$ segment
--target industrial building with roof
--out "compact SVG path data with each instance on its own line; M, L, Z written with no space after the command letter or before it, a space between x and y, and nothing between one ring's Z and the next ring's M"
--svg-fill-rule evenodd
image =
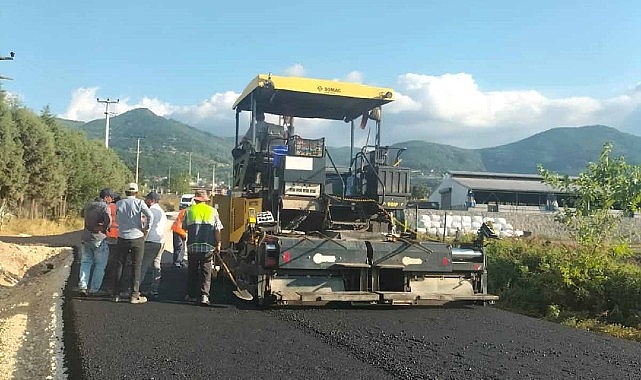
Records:
M494 211L498 212L501 205L520 206L545 210L555 209L565 194L560 189L556 189L547 184L543 183L541 175L526 174L478 172L460 171L448 171L439 185L429 197L428 202L438 202L442 210L466 210L473 207L487 207L487 211Z

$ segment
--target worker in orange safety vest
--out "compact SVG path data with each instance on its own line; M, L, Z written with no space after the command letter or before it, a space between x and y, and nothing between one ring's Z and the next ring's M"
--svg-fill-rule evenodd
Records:
M114 265L117 258L116 251L116 247L118 239L118 225L116 222L116 208L115 203L117 199L117 195L108 188L101 190L101 195L106 194L111 195L113 201L108 204L110 215L112 219L112 223L106 232L106 239L109 251L108 261L105 270L105 277L104 277L101 289L105 292L109 293L112 291L114 284Z
M187 208L180 210L177 216L171 227L173 238L173 265L180 268L185 260L186 244L187 232L182 226L185 215Z

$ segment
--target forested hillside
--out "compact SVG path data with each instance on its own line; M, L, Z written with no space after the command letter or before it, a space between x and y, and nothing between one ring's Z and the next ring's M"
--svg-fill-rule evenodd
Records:
M84 204L97 196L101 188L111 187L118 191L123 188L125 183L133 179L131 172L114 151L105 149L104 145L94 141L89 141L81 132L69 129L57 121L46 107L39 116L16 102L9 102L0 90L0 172L0 217L10 213L18 216L31 217L49 217L54 218L77 214Z
M588 163L597 160L606 142L611 142L613 146L612 155L623 156L631 164L641 164L641 137L622 132L608 126L596 125L594 126L553 128L513 143L489 148L477 149L465 149L422 141L410 141L391 145L405 148L402 165L424 172L441 173L448 170L458 170L532 174L537 173L537 165L542 164L546 169L569 175L575 175L583 171Z
M153 178L152 182L162 182L164 177L169 177L171 167L171 176L176 178L189 172L189 165L191 160L192 179L199 176L211 180L216 164L216 176L218 180L227 182L230 174L231 152L234 139L218 137L174 120L169 120L156 115L147 109L135 109L110 118L110 148L116 151L130 169L135 172L138 142L140 143L139 164L139 178ZM99 141L104 145L105 119L98 119L87 123L69 125L85 132L89 138Z
M627 162L631 164L641 164L641 137L622 132L610 127L599 125L593 126L554 128L513 143L479 150L484 164L488 171L497 172L530 173L536 173L536 164L542 164L545 168L564 174L575 175L584 170L588 162L596 161L599 157L605 142L611 142L613 146L612 155L617 156L624 156Z

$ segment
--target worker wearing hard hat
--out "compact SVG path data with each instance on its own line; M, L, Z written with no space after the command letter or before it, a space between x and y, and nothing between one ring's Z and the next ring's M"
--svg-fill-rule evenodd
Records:
M197 301L204 306L209 305L209 296L211 280L212 260L215 250L220 251L221 247L221 231L223 227L216 209L207 203L209 198L205 190L197 190L193 199L195 203L187 209L183 223L183 227L187 232L188 274L188 283L186 301Z

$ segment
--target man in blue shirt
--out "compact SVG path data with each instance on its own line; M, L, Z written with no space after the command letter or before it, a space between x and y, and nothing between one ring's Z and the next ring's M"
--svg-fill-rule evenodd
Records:
M118 236L118 262L116 265L114 296L113 301L120 302L119 296L122 291L127 289L126 284L123 284L123 268L129 257L132 262L131 285L131 296L130 301L133 305L147 302L147 298L141 295L139 290L141 279L141 273L142 261L144 253L144 241L149 227L153 222L153 214L143 200L137 198L138 190L138 185L135 183L129 183L125 190L126 197L116 203L116 220L119 227Z

